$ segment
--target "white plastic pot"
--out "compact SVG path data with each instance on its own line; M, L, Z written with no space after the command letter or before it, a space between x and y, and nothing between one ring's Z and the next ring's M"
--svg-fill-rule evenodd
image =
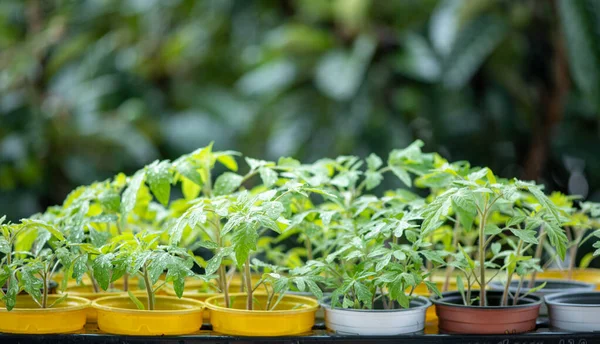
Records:
M535 288L543 283L547 283L542 289L532 294L542 298L542 300L549 295L560 293L567 291L570 293L574 293L592 291L596 288L594 284L582 282L556 279L541 279L535 281L534 286ZM503 291L504 289L504 284L499 281L494 281L489 283L490 290ZM518 285L518 281L512 281L509 287L509 291L514 294L517 290ZM548 316L548 311L544 302L540 308L539 315L542 316ZM528 292L529 288L527 289L528 281L525 281L520 291L520 295L524 295Z
M549 313L550 326L553 328L575 332L583 332L600 331L600 292L579 292L577 293L569 292L550 295L546 297L546 303Z
M419 296L410 301L410 308L406 309L378 310L360 310L354 309L332 308L329 299L322 305L325 310L325 323L327 328L341 334L366 335L395 335L419 332L424 330L425 324L425 317L426 311L432 304L427 298Z

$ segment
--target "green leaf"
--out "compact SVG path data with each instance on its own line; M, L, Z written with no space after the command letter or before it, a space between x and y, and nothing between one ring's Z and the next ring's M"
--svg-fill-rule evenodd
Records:
M438 297L442 297L442 295L438 288L437 289L437 285L433 282L425 280L426 281L423 281L426 285L429 291L434 294L438 296ZM458 277L460 277L459 275Z
M8 278L7 287L7 291L5 294L4 302L5 302L7 310L12 310L16 304L16 298L19 292L19 285L18 281L12 273L9 279Z
M181 160L183 161L178 161L175 165L176 171L189 180L197 185L201 186L203 185L202 178L200 174L192 163L186 160Z
M128 291L128 294L131 300L136 306L138 310L145 310L145 307L141 301L130 291Z
M147 181L153 194L154 194L158 201L164 205L167 205L170 199L170 193L172 178L171 169L171 165L166 161L160 162L156 161L148 167L147 170Z
M523 215L516 215L512 217L507 221L506 225L510 227L510 226L514 226L519 224L525 221L527 217Z
M137 195L143 182L144 182L145 174L143 171L138 171L129 182L129 183L123 194L121 202L121 211L122 217L121 219L124 223L126 220L127 214L131 212L134 208L136 204L137 199Z
M66 294L65 294L60 297L61 298L56 299L53 303L48 306L48 308L53 308L53 307L58 305L65 301L68 297L70 295Z
M463 300L463 303L466 305L470 305L470 300L467 300L465 295L464 284L462 277L459 274L456 278L457 283L457 287L460 293Z
M283 205L281 202L277 201L274 201L270 202L266 202L261 205L261 208L264 209L264 210L266 214L270 219L274 220L278 219L285 210Z
M373 171L378 169L383 163L382 159L380 157L373 153L371 153L367 158L366 160L368 169Z
M215 154L216 156L217 161L218 161L230 170L236 173L238 169L238 165L236 161L232 156L228 155L220 155Z
M5 254L9 253L11 248L10 245L5 237L0 237L0 252L4 254Z
M107 290L109 286L110 282L112 266L112 261L116 256L112 253L107 253L109 254L100 255L94 260L92 266L94 278L95 278L99 285L103 290Z
M43 285L42 280L34 275L40 270L21 269L20 278L19 282L25 291L35 299L39 301L42 297L41 292Z
M443 258L441 256L439 252L430 250L422 250L418 252L425 257L428 260L432 262L436 262L440 264L444 264L445 262Z
M306 282L308 288L311 293L319 300L321 300L323 297L323 293L322 291L315 282L309 279L307 279Z
M511 232L525 243L535 244L539 243L536 237L537 232L533 230L529 230L525 229L521 230L520 229L510 228Z
M452 207L457 214L461 225L468 232L472 227L474 220L477 215L477 209L474 201L470 197L466 196L461 193L457 193L451 197L452 203Z
M278 173L273 170L269 168L265 167L260 167L259 170L260 177L266 187L269 188L274 185L277 181L278 179Z
M197 198L201 191L201 186L197 184L186 178L182 178L182 192L186 200L191 200Z
M392 256L391 252L378 259L375 269L375 271L378 272L382 270L388 265L390 261Z
M492 223L489 223L485 225L484 232L485 235L496 235L502 232L502 229L500 228L496 225Z
M256 245L258 238L258 234L255 227L250 224L244 223L234 232L232 240L234 247L235 254L238 265L243 264L248 258L251 251L256 250Z
M229 194L233 192L239 188L243 180L243 177L237 174L230 172L225 172L218 177L215 183L214 188L214 195L219 196Z
M412 185L412 181L410 176L408 172L401 167L392 165L390 165L390 167L392 171L407 187L411 187Z
M205 270L205 274L207 275L211 275L215 273L218 269L220 267L221 263L223 257L221 251L220 251L210 259L207 262L207 264Z
M383 179L383 175L379 172L368 170L370 171L366 171L365 175L366 179L366 188L367 190L371 190L378 186L381 182Z
M372 308L372 301L373 295L369 289L363 284L357 281L355 281L353 285L358 299L365 307L369 309Z
M84 254L74 261L72 277L75 279L77 283L80 283L83 277L87 271L88 270L87 266L88 254Z
M503 245L499 244L501 243L495 242L491 244L491 250L494 255L498 255L500 253L501 247Z

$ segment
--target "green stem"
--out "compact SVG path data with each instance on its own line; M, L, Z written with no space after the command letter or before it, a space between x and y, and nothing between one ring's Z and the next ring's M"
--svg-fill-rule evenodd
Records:
M524 281L524 277L522 275L519 280L518 286L516 292L514 296L513 302L513 306L517 305L520 292Z
M148 310L153 310L155 309L154 300L154 295L147 268L147 264L143 270L143 275L147 293L148 301Z
M539 259L541 263L541 258L543 251L544 235L544 228L545 227L541 226L539 236L539 242L535 252L534 257L535 259ZM531 276L531 278L528 285L528 288L533 288L533 287L535 283L537 271L534 270Z
M486 219L487 215L487 209L482 213L479 228L479 256L478 256L480 267L480 298L479 303L482 307L486 306L486 291L485 268L485 236L484 232Z
M452 255L449 255L447 261L445 275L444 283L442 287L442 292L444 292L448 291L451 275L454 269L453 267L449 265L452 261ZM454 248L458 247L459 236L457 232L458 232L458 222L457 220L454 224L453 236L452 247Z
M250 264L249 258L248 258L245 263L245 278L247 297L246 309L248 310L252 310L253 308L253 296L251 275Z
M507 275L507 281L505 285L502 297L501 306L507 306L508 304L508 297L510 284L512 283L512 279L514 271L510 271L512 272ZM521 254L521 250L523 245L523 240L519 240L518 246L516 251L516 255L518 258Z
M42 298L42 302L41 304L42 308L47 308L48 289L48 286L47 275L45 272L43 276L43 283Z
M219 269L219 273L220 287L224 295L225 307L228 308L230 307L230 302L228 288L227 278L224 265L220 265Z
M312 245L310 240L308 236L306 236L305 241L305 245L307 253L307 259L309 260L313 260L313 258Z

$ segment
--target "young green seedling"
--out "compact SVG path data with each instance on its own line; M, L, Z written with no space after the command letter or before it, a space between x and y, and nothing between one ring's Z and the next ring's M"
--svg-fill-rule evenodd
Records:
M543 226L550 241L556 248L560 256L564 257L567 239L561 227L565 220L559 210L543 193L538 186L520 181L498 181L489 168L475 169L466 176L462 176L451 169L438 169L435 173L440 174L439 178L447 178L452 183L450 187L426 206L422 214L424 218L422 225L424 236L432 232L449 220L451 210L456 213L464 228L469 228L476 222L478 242L476 246L477 254L474 261L464 249L456 255L463 258L451 264L463 271L467 280L467 295L471 294L472 279L479 285L479 306L487 306L486 286L490 279L486 275L486 268L499 268L494 261L499 257L508 255L496 246L491 245L498 236L504 232L509 232L519 240L516 248L509 256L508 264L501 268L508 269L508 282L502 300L502 304L507 304L508 288L517 262L526 259L525 252L530 248L538 244L537 228ZM540 210L517 202L521 192L527 192L538 202ZM491 215L498 211L508 218L502 228L491 221ZM465 303L470 304L472 300L467 296ZM491 260L487 260L491 252L493 256ZM462 281L458 281L458 285L462 288Z

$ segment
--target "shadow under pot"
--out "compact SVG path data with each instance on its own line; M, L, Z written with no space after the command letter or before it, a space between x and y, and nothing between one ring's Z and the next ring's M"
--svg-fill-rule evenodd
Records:
M550 325L552 328L557 329L575 332L583 332L600 331L600 292L565 292L546 296L546 304L548 308Z
M459 291L441 293L443 297L432 296L431 300L435 306L439 321L438 326L440 333L467 334L507 334L522 333L534 330L536 326L536 321L542 301L540 297L533 295L528 295L519 299L516 305L512 305L514 301L509 298L508 302L510 306L501 306L502 291L486 291L488 306L470 305L465 305ZM471 296L475 298L479 296L479 290L473 291Z
M534 288L546 283L546 285L541 289L531 294L538 296L544 300L545 296L553 294L560 293L567 291L572 292L581 292L592 291L596 288L594 284L577 281L573 281L554 279L541 279L535 281L533 286ZM504 290L504 283L497 281L493 281L488 284L491 290L502 291ZM510 294L513 294L517 292L519 281L512 281L509 287ZM520 296L526 294L530 289L528 286L528 281L524 281L523 285L519 292ZM539 316L546 317L548 314L548 310L545 304L543 302L539 312Z
M335 308L331 307L331 298L325 298L322 305L325 310L325 323L327 328L340 334L367 335L394 335L423 332L425 325L425 316L427 308L433 304L426 298L418 295L411 300L409 308L401 308L397 303L395 309L384 309L380 301L375 303L375 309L353 309Z

